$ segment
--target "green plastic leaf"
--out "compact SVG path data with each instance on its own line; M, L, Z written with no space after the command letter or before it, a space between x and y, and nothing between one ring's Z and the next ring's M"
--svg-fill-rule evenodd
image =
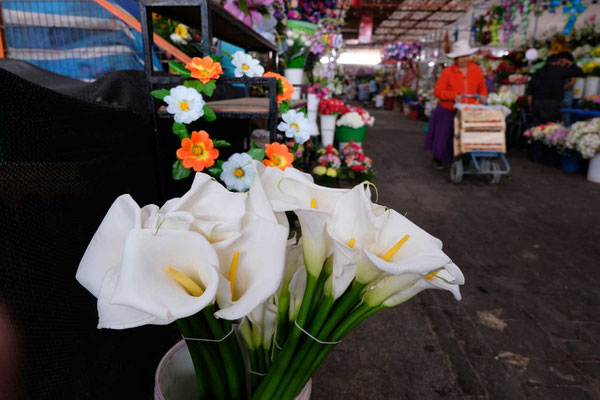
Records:
M211 57L212 58L214 62L220 62L222 60L223 56L219 56L215 54L212 54Z
M214 166L208 169L209 173L214 176L214 177L219 178L222 172L222 166L224 162L221 160L217 160Z
M216 85L215 80L212 80L207 83L206 84L198 80L190 80L184 82L184 86L187 87L196 89L199 93L202 93L209 97L212 96L213 93L216 88Z
M174 122L172 128L173 133L177 135L181 141L182 140L190 137L187 128L184 124L176 122Z
M231 145L230 143L224 140L213 140L213 146L216 147L230 147Z
M304 57L297 57L293 59L288 63L287 68L304 68L305 66L306 61Z
M283 85L280 79L277 79L276 88L277 86L277 93L278 95L282 95L283 93Z
M281 113L285 113L289 111L290 107L290 105L289 101L286 100L281 103L280 108Z
M175 180L180 180L189 177L192 171L191 170L184 167L181 161L182 160L177 160L173 165L172 175Z
M261 149L261 148L256 142L252 141L251 145L251 149Z
M204 114L204 118L207 122L211 122L215 120L216 119L216 115L214 111L209 106L205 105L203 106Z
M238 6L245 16L249 16L249 12L246 0L238 0Z
M185 66L178 62L172 61L169 62L169 67L171 71L184 77L189 77L191 76L191 72L187 69L186 70Z
M160 100L162 100L167 96L170 94L170 90L166 89L161 89L157 90L151 91L151 95L156 98Z
M307 110L306 112L306 107L304 107L300 109L299 112L304 114L306 117Z
M226 51L223 51L223 55L224 54L231 59L233 58L232 54Z
M211 80L205 85L204 92L208 97L211 97L215 89L216 89L216 85L215 80Z
M252 148L246 153L249 155L254 159L262 162L264 159L265 155L265 151L261 148Z

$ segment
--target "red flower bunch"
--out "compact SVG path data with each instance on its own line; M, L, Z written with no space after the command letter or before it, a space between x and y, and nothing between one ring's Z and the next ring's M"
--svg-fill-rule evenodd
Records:
M322 99L319 104L318 110L320 115L335 115L342 114L346 113L348 109L345 105L343 100L332 98L328 99Z

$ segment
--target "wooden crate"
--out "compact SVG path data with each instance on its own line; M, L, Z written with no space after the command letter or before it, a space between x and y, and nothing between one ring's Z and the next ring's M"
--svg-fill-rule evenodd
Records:
M504 113L500 110L476 109L462 109L457 111L454 121L455 126L454 147L454 154L457 156L466 152L479 150L484 151L498 151L504 153L506 152L506 141L505 137L506 125Z

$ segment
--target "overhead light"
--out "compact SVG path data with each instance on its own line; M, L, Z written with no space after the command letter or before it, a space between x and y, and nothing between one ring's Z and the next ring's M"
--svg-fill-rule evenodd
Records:
M352 51L346 51L341 53L338 59L338 64L363 65L377 65L381 63L381 51L377 49L370 49L361 50L357 49Z
M320 58L320 63L322 64L326 64L330 62L330 58L326 56L324 56Z
M435 66L435 62L434 61L430 61L428 64L429 67L433 67Z

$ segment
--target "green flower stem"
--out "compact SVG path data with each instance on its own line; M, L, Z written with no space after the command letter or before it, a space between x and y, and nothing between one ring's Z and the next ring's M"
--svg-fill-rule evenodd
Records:
M279 348L287 339L288 334L289 330L289 319L288 317L290 301L290 294L288 288L283 288L282 292L278 299L277 323L275 340L276 340L274 351L274 356L277 356L280 350Z
M271 364L271 360L269 352L269 350L267 347L263 347L262 349L265 362L265 371L268 371L270 368Z
M260 382L258 378L259 378L259 376L251 372L258 372L258 366L256 358L256 351L253 349L248 349L249 360L250 364L250 374L251 386L253 390L259 386Z
M192 342L186 342L194 367L195 374L198 387L199 395L199 400L208 400L209 396L208 389L210 386L207 376L202 373L204 369L205 365L197 348ZM176 323L184 337L193 337L192 331L188 323L185 319L178 319Z
M209 386L212 395L210 399L225 400L229 399L229 395L222 362L213 343L196 341L194 343L199 350L206 363L202 369L207 370L210 379ZM193 316L187 318L192 328L193 333L192 337L201 338L213 338L206 326L201 314L199 313Z
M285 375L281 381L275 394L274 398L280 398L287 386L295 375L312 345L315 341L311 338L307 337L300 348L297 352ZM311 335L316 336L325 322L334 302L334 298L331 296L325 296L319 304L317 309L317 313L312 320L307 330Z
M229 387L231 398L235 400L239 400L245 398L244 389L244 377L240 375L240 371L230 344L226 342L230 337L216 344L223 362L226 376ZM218 340L225 337L230 331L225 332L222 326L214 316L214 306L210 306L203 309L203 313L205 318L208 323L209 328L213 336Z
M316 285L315 294L313 297L309 313L310 316L312 316L314 312L315 308L321 299L321 294L323 293L323 289L326 282L332 272L333 266L333 256L329 256L326 260L323 268L320 274Z
M238 373L242 380L240 381L244 388L248 387L247 386L247 379L246 366L240 345L236 336L236 332L233 332L225 341L230 348L235 358L235 361ZM223 332L228 333L232 331L232 322L228 320L222 319L221 320L223 327ZM245 393L243 397L247 397Z
M290 384L279 398L281 400L291 400L299 393L327 356L335 347L334 345L324 345L314 342L312 348L297 372L294 376ZM381 305L376 307L370 308L363 303L334 331L328 341L336 342L341 340L359 324L371 315L387 307Z
M266 370L265 365L265 360L263 354L262 349L260 346L255 349L255 355L257 362L257 370L254 372L265 373ZM262 377L257 375L260 381Z
M274 361L269 374L265 378L257 391L252 398L254 400L262 399L267 400L274 400L273 394L277 389L277 387L286 371L289 364L294 355L298 343L303 333L295 324L282 350ZM296 321L298 325L303 327L306 323L310 307L315 290L318 277L307 272L307 279L305 291L300 309Z

